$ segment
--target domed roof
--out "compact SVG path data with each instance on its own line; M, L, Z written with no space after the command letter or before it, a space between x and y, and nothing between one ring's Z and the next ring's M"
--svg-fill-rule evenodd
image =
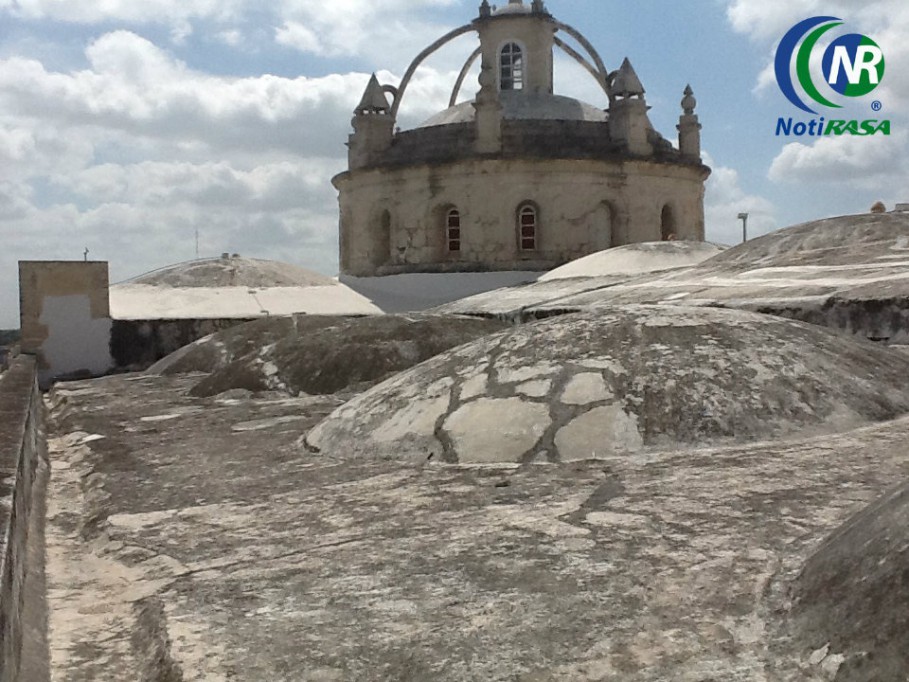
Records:
M666 241L664 242L646 242L621 246L600 251L570 262L543 275L538 281L546 281L579 277L626 276L692 266L723 252L725 248L712 243L688 241Z
M327 276L293 265L274 261L233 256L184 262L145 274L126 283L136 285L148 285L162 287L184 287L197 288L220 287L288 287L311 286L337 286L338 282Z
M817 326L739 310L644 305L607 307L595 312L561 316L495 333L441 354L394 377L338 408L306 436L305 445L332 455L399 458L467 463L517 463L646 457L647 450L705 447L777 437L802 437L890 419L909 410L909 392L903 379L909 367L909 358L889 348L854 341Z
M176 264L112 286L110 290L111 318L122 320L181 319L245 319L298 313L336 315L362 315L381 314L381 310L364 297L333 278L282 262L228 256Z
M503 109L503 118L507 120L558 120L604 122L608 119L604 110L572 98L557 95L535 94L520 92L501 92L500 99ZM432 116L417 127L422 128L461 123L468 123L475 120L475 110L472 102L464 102Z

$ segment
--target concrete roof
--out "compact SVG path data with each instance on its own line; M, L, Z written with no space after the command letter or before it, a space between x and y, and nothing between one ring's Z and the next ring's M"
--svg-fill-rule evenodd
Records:
M110 308L112 318L121 320L188 319L250 319L275 315L290 315L296 313L327 315L363 315L382 314L381 310L364 297L343 285L335 284L329 286L252 288L246 287L162 287L143 285L119 285L110 289Z
M645 463L648 451L672 446L695 447L845 429L909 412L909 357L867 342L857 342L816 326L743 311L673 306L629 306L600 309L594 313L560 316L494 334L442 354L373 388L339 409L307 435L306 445L320 451L372 457L384 456L423 461L430 456L447 462L488 463L564 462L627 456Z
M82 680L390 681L489 682L780 680L860 682L903 679L909 666L909 590L905 578L908 418L838 434L689 451L674 447L651 452L646 462L622 455L603 461L528 467L410 464L399 459L355 458L342 451L313 454L295 448L294 441L344 398L229 395L203 401L185 394L195 377L118 377L60 385L48 396L53 418L49 425L53 470L48 497L47 569L50 652L55 679Z
M533 94L520 92L502 92L499 97L503 107L503 118L510 120L559 120L603 122L607 120L607 115L604 110L572 98L556 95ZM418 126L422 128L459 123L471 122L475 120L475 110L472 102L464 102L435 115Z
M289 264L266 260L239 258L220 258L187 262L164 268L113 286L110 290L110 307L112 319L129 320L158 319L246 319L300 313L319 315L364 315L381 314L381 310L368 299L332 278Z
M792 227L730 249L693 267L641 275L614 275L546 281L477 295L438 308L437 312L530 318L568 311L590 311L619 304L655 304L697 306L720 306L774 313L839 329L851 334L903 344L909 343L909 214L893 213L837 217Z
M224 258L212 258L189 261L168 266L128 280L121 284L173 287L223 287L234 286L257 287L284 287L333 286L338 282L330 277L298 266L276 261L231 256Z
M634 275L695 265L723 252L726 247L706 242L673 241L671 242L649 242L628 245L604 250L570 262L541 276L538 281L542 282L561 279L622 275Z

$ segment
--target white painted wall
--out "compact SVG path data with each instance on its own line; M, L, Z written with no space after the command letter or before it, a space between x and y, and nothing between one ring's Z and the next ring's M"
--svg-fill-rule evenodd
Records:
M96 375L107 373L114 365L109 349L112 321L108 318L92 318L90 296L85 295L44 296L40 323L47 327L48 335L41 348L48 367L39 371L39 380L43 383L51 379L74 372L86 370Z

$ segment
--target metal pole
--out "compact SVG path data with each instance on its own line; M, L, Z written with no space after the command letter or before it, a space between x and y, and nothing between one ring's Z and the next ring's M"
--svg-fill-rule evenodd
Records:
M748 212L738 213L738 217L743 223L743 243L747 242L748 238L747 237L747 224L749 216Z

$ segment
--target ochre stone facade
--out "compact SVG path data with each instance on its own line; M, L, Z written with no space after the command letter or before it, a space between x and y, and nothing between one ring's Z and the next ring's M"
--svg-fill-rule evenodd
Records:
M382 86L374 76L354 114L348 171L333 179L339 192L341 273L364 277L420 272L542 271L609 247L665 239L704 240L704 183L710 172L700 159L700 130L692 89L686 88L679 125L678 148L666 140L650 124L642 85L627 58L618 70L609 73L595 50L577 31L553 18L539 0L529 6L515 0L494 12L484 0L477 20L446 35L416 58L398 88ZM476 58L481 59L480 90L474 101L455 105L462 79L455 85L451 107L414 130L395 132L397 111L412 74L427 56L447 42L468 32L477 32L481 46L467 62L462 77ZM552 52L558 46L590 72L610 102L607 110L553 94ZM577 41L588 56L561 40L561 33Z

